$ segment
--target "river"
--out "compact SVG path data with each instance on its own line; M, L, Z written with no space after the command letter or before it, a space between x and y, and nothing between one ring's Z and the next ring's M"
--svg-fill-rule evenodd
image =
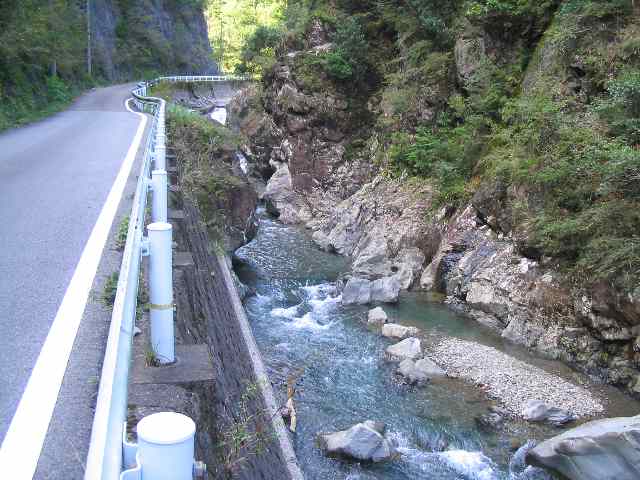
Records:
M255 239L236 252L235 264L239 279L256 291L244 303L255 336L276 389L282 395L288 377L299 378L296 398L298 429L293 439L300 465L308 479L385 479L516 480L551 479L548 474L530 467L524 472L519 452L514 460L515 447L530 438L541 440L558 433L559 429L523 423L513 425L507 433L486 432L477 427L474 417L487 411L489 403L480 390L457 379L446 379L420 388L403 385L393 376L396 365L383 361L384 350L391 342L368 328L365 320L368 307L342 306L336 284L339 275L349 269L348 259L320 251L303 229L283 225L260 212L260 229ZM406 293L396 306L383 305L391 321L420 327L434 341L443 336L452 336L490 345L519 358L566 377L578 377L562 364L533 357L525 350L507 343L483 326L456 313L426 294ZM362 464L326 457L316 444L317 433L342 430L367 419L385 422L388 434L398 443L401 459L378 464ZM612 389L606 389L607 396L613 399L609 413L629 414L629 401Z

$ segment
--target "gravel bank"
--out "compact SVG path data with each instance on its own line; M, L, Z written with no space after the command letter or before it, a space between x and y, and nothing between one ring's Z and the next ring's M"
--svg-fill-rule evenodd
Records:
M518 360L493 348L471 342L448 338L436 345L427 355L444 369L449 376L470 380L483 387L490 397L499 400L508 411L516 416L520 416L524 407L529 400L541 400L550 405L565 409L580 417L591 416L602 412L604 408L602 404L595 396L585 389L572 384L555 375L548 373L541 369Z

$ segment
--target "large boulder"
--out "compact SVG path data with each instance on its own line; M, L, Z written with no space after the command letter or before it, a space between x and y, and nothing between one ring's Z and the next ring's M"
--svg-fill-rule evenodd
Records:
M419 331L416 327L409 327L397 324L391 323L387 323L382 326L382 335L388 338L394 338L403 339L417 335Z
M426 358L416 361L410 359L406 359L399 363L398 372L408 384L425 384L433 378L440 377L445 377L446 373L437 364Z
M342 303L346 305L353 304L367 304L371 302L372 287L370 281L362 278L352 277L347 282L342 293Z
M543 442L528 452L526 458L528 464L555 470L571 480L637 480L640 476L640 416L595 420L574 428Z
M394 276L378 279L371 283L371 301L383 302L386 303L393 303L397 302L401 286L399 280Z
M330 455L338 455L362 461L367 461L378 462L391 459L396 456L396 450L393 444L387 439L384 436L385 425L380 422L376 422L369 420L362 423L357 424L346 430L327 434L320 434L319 439L321 447Z
M561 425L567 423L576 419L576 416L565 410L557 407L551 406L540 400L530 400L525 406L522 412L523 419L533 422L546 422L555 425Z
M406 248L399 252L396 258L394 259L392 269L397 270L395 276L398 280L402 290L408 290L419 276L425 261L425 255L419 248L413 247L410 248Z
M367 320L369 325L384 325L388 320L387 314L385 312L381 307L376 307L376 308L369 310Z
M288 224L296 224L310 219L310 213L305 205L300 204L299 200L294 191L292 183L292 177L288 165L280 162L272 162L276 170L269 180L263 195L267 210L271 214L278 217L281 222Z
M391 361L401 361L405 359L409 359L414 360L421 356L422 352L420 340L414 337L410 337L386 348L386 357Z

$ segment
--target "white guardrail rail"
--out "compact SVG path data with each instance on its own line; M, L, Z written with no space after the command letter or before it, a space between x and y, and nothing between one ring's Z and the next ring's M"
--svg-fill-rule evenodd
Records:
M138 444L127 442L126 424L128 401L128 385L135 325L141 261L143 255L149 255L149 279L151 342L155 357L161 363L169 364L175 360L174 351L172 276L172 227L167 221L167 193L165 112L167 104L163 99L147 96L149 87L162 82L179 83L248 81L253 79L247 76L180 75L159 77L150 82L142 82L132 92L133 102L139 111L152 116L132 207L101 376L84 480L190 480L195 476L206 475L204 463L194 461L194 446L195 424L189 417L171 412L157 413L144 418L137 424ZM148 238L144 237L145 215L149 190L152 192L152 223L147 226Z

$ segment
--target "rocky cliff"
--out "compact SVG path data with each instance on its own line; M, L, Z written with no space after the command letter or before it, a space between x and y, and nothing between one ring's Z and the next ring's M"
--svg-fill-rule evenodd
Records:
M95 0L92 4L92 20L94 56L94 68L97 74L109 80L121 80L157 74L188 73L214 73L218 70L212 59L212 53L207 31L202 2L196 1L162 0Z
M628 1L600 3L578 0L562 2L474 2L466 11L454 1L447 12L420 11L442 27L420 34L414 20L389 11L346 10L360 20L368 46L368 74L346 81L335 71L336 56L345 56L339 25L344 11L328 22L325 13L313 15L295 41L286 36L273 69L265 74L263 84L238 96L231 107L232 121L250 140L243 148L254 167L268 181L263 196L270 211L284 222L305 224L320 248L353 257L352 279L361 279L356 288L371 288L367 281L384 280L391 290L422 289L442 292L450 305L493 327L502 336L640 395L640 291L635 249L636 197L640 160L633 149L635 140L618 131L604 111L615 107L617 80L628 74L626 69L640 60L635 33L640 26L640 11ZM394 2L416 9L416 2Z

